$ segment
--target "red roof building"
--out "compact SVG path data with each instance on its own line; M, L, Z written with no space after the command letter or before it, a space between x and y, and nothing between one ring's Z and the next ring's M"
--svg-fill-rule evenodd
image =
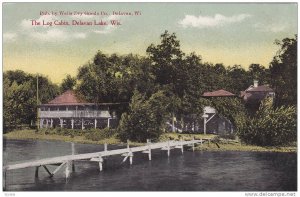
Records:
M89 103L82 99L72 90L69 90L56 97L52 100L46 104L42 104L38 106L38 110L39 128L52 128L57 127L73 129L81 129L92 128L96 129L98 128L102 129L106 127L116 127L117 121L115 106L121 103Z
M233 97L236 95L232 93L222 89L220 90L219 90L211 92L205 92L203 95L203 97Z
M60 95L55 98L49 102L48 103L48 104L57 105L75 105L79 104L88 103L82 99L79 99L76 95L74 91L70 90L69 90Z
M275 97L275 93L273 89L272 89L267 85L263 85L259 86L258 83L258 81L254 80L254 85L249 86L245 91L241 91L241 95L240 96L247 102L259 102L265 98L268 97L274 98Z

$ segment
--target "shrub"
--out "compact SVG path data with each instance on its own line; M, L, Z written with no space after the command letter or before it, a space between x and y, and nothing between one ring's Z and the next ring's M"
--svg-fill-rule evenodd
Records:
M296 108L292 106L287 107L283 106L275 109L272 108L271 100L265 100L262 104L259 110L253 118L249 117L245 119L244 123L238 128L239 136L243 142L250 144L265 146L273 146L289 144L297 139L297 121Z
M88 132L85 135L86 138L93 141L97 141L105 139L112 137L116 134L116 129L106 128L104 129L100 129L102 130L96 129L91 129L85 132Z

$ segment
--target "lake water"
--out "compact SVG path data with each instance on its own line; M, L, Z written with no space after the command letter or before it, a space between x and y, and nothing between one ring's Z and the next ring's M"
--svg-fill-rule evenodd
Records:
M133 158L133 165L129 166L129 162L121 163L124 157L118 156L109 157L106 161L103 172L99 172L98 162L94 162L80 161L75 163L75 170L68 179L65 178L64 169L62 169L51 179L42 167L39 171L39 177L35 178L35 168L30 168L8 171L6 177L6 190L9 191L297 191L297 153L291 153L241 152L217 152L185 151L183 155L179 149L173 149L168 159L166 151L157 150L152 152L152 161L148 161L148 154L136 153ZM71 154L71 144L57 141L9 140L4 139L4 163L16 163L19 161L31 160L63 155L67 154ZM86 153L100 151L104 150L102 145L75 144L76 153ZM108 146L109 149L121 148L121 146ZM55 167L48 166L53 171Z

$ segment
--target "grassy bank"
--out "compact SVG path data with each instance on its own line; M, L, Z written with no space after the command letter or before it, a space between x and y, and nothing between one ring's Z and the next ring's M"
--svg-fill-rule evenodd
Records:
M159 139L158 141L179 140L182 136L183 140L190 140L194 138L197 139L211 139L210 143L205 142L202 146L198 145L195 150L210 151L257 151L280 152L297 152L297 147L295 143L293 146L277 147L264 147L249 145L242 144L238 141L234 140L220 139L216 140L216 135L212 135L210 134L206 135L200 134L186 134L168 133L164 133ZM35 130L16 130L3 135L8 139L21 139L56 140L68 142L82 143L95 144L102 144L106 143L111 144L124 144L120 140L115 137L113 137L97 141L94 141L86 138L84 135L80 136L75 136L52 134L47 134L44 132L35 132ZM130 142L131 145L135 146L139 146L145 143Z
M96 141L88 139L83 135L78 136L64 135L54 134L52 133L50 134L46 132L42 131L37 132L34 130L17 130L4 134L4 136L8 139L29 139L50 140L56 140L70 142L80 143L99 144L105 144L103 143L112 144L121 144L124 142L121 142L118 138L114 137L112 137L101 140ZM192 134L186 134L168 133L164 133L159 139L159 141L175 140L179 140L181 136L184 140L190 140L194 138L196 139L211 138L212 138L216 135L210 135L196 134L190 135ZM145 143L131 142L129 143L136 146L142 145Z
M111 144L122 144L122 142L118 139L114 137L109 138L104 140L95 141L87 139L85 136L70 136L54 134L47 134L44 132L35 132L35 130L17 130L4 134L4 136L8 139L26 139L51 140L55 140L69 142L81 143L96 144L102 144L106 143ZM140 143L134 143L132 144L139 145L140 145Z
M290 146L283 146L277 147L273 146L269 147L263 147L259 146L242 144L241 142L234 140L221 139L216 142L215 143L213 139L211 143L205 143L201 146L198 146L194 149L196 150L209 151L247 151L266 152L297 152L297 147L296 142L294 145Z

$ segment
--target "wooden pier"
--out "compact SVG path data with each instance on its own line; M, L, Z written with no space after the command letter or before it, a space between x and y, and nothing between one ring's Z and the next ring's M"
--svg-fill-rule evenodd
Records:
M183 147L188 146L192 147L193 152L194 150L195 144L201 144L209 139L192 140L188 141L183 141L182 139L179 141L170 141L155 143L151 143L150 140L147 140L147 144L143 146L134 147L130 147L128 142L127 144L127 148L112 150L107 150L107 144L104 144L104 151L89 153L79 154L75 154L74 147L74 143L72 143L72 154L63 156L41 159L33 161L23 162L15 164L10 164L3 167L4 172L3 175L4 187L5 189L5 184L6 172L10 170L20 169L32 167L36 167L35 173L35 177L38 177L39 168L43 167L46 172L52 177L61 169L65 166L65 173L67 179L73 170L74 172L75 166L74 161L78 161L82 160L86 161L99 162L99 170L102 171L104 158L115 155L120 155L124 157L123 162L124 162L129 158L130 165L134 164L133 163L133 159L134 153L139 152L143 153L148 154L148 159L151 160L151 150L158 149L162 150L167 152L167 156L170 157L170 150L176 148L180 149L183 154ZM47 168L47 165L54 165L58 167L52 172Z

